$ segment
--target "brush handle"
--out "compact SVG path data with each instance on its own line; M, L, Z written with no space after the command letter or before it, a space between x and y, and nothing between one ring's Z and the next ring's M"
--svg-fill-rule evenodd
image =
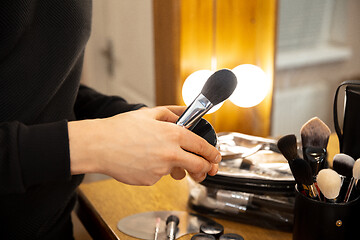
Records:
M316 186L315 185L315 184L308 185L302 184L306 196L311 198L313 199L317 199L321 201L322 201L318 190Z
M179 118L176 123L178 125L189 129L194 126L200 121L201 117L205 115L213 106L213 105L206 97L201 94L199 94L195 99L187 108Z
M315 178L320 170L323 169L326 161L327 155L327 151L325 148L311 147L303 147L303 154L304 160L306 160L309 164L310 165L312 170L313 176Z
M355 183L355 179L352 177L349 184L348 189L345 196L344 201L345 203L348 202L349 199L353 188Z

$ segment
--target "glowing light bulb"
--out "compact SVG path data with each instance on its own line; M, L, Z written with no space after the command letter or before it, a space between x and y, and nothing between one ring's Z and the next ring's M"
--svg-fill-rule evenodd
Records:
M184 101L187 106L189 106L192 102L198 95L201 91L204 85L207 80L214 72L209 70L199 70L195 72L194 72L188 76L183 85L182 90L182 96ZM212 113L219 109L222 105L224 103L219 103L211 108L207 114Z
M229 98L229 100L239 107L249 108L255 106L264 100L264 99L268 93L270 87L270 83L269 79L264 71L259 67L254 65L248 64L244 64L236 67L231 71L236 75L238 82L237 86L233 94Z

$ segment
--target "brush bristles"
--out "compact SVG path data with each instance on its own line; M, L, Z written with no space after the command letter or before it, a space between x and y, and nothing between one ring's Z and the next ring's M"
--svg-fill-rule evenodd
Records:
M230 97L237 85L237 79L234 73L231 71L227 69L222 69L217 71L209 77L201 91L202 94L214 105L216 105Z
M294 177L296 181L302 184L308 185L312 185L313 183L312 169L311 168L309 164L309 163L302 159L298 158L297 158L292 161L292 172Z
M353 167L353 175L354 179L360 179L360 158L356 160Z
M313 147L326 148L328 143L328 142L331 132L328 126L322 121L317 117L314 117L304 124L301 129L301 135L302 143L303 147Z
M320 190L327 199L336 199L338 196L340 192L341 186L341 179L337 172L331 169L323 169L321 170L320 170L317 176L317 184Z
M297 140L295 135L293 134L289 134L291 135L286 135L280 138L277 143L278 148L285 158L290 162L295 159L299 157L298 155L297 148Z
M333 159L333 169L339 174L343 176L350 177L352 177L353 173L353 168L355 161L352 157L346 154L340 153L338 154L336 154Z

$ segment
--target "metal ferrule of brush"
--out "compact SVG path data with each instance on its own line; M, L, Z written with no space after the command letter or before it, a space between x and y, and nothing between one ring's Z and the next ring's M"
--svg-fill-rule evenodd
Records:
M177 125L182 126L186 128L190 128L193 124L197 123L200 119L203 116L211 109L213 105L201 92L189 106L186 110L179 118L176 123Z
M250 201L251 196L249 193L241 192L237 192L222 190L218 190L216 194L216 198L218 201L225 202L238 205L244 206L248 206Z
M315 185L313 184L311 185L309 185L310 193L310 197L313 198L318 198L321 202L321 198L319 193Z

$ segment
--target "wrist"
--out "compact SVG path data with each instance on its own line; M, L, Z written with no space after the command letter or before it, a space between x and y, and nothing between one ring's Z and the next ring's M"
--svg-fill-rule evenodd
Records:
M97 155L96 150L93 145L95 141L94 140L96 137L96 131L94 131L96 128L96 120L83 120L77 121L68 122L69 148L70 154L70 167L72 175L99 172L98 168L97 159Z

